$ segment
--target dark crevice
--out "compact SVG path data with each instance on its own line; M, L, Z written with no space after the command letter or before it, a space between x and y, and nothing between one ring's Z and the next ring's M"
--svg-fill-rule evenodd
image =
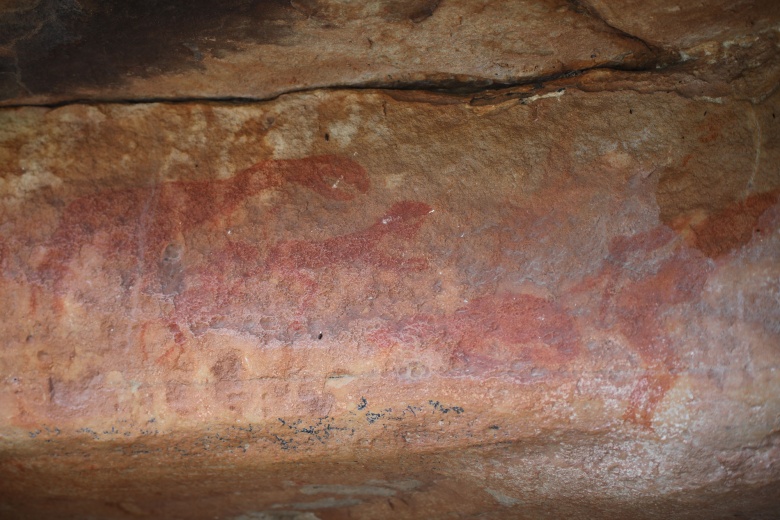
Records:
M573 78L593 70L608 70L626 72L637 72L660 71L680 61L669 61L669 53L663 53L664 60L651 60L641 64L631 63L614 63L579 69L564 71L554 74L510 82L498 82L490 80L432 80L388 82L369 82L353 85L328 85L307 87L289 90L265 97L237 96L204 96L120 98L87 98L71 99L48 103L24 103L0 105L0 109L9 109L30 107L57 108L71 105L144 104L160 103L166 104L211 103L245 105L272 101L283 96L317 91L362 90L377 90L393 92L425 92L460 99L464 102L469 102L483 94L489 95L503 90L529 86L529 96L551 83L564 79Z
M623 38L640 43L653 53L659 54L663 52L661 48L651 44L639 37L629 33L611 24L592 6L583 0L567 0L571 8L574 12L588 16L604 26L608 31Z
M647 72L660 70L680 62L679 53L653 45L610 24L585 0L567 0L570 10L592 20L595 29L634 43L631 47L635 49L615 59L589 67L569 70L547 75L510 81L495 81L488 78L433 79L410 81L371 81L355 84L316 85L292 89L266 96L160 96L129 98L107 96L99 97L61 99L53 102L3 102L0 96L0 108L42 107L55 108L71 105L166 103L170 104L195 103L254 104L273 100L283 95L323 90L355 90L414 91L451 97L454 101L470 102L473 98L490 98L495 91L527 87L531 95L551 82L580 75L592 70L639 71ZM100 84L98 72L107 67L106 75L114 69L88 53L89 48L50 44L69 56L69 60L55 59L58 68L78 58L90 74L77 74L70 70L62 76L72 82L87 76ZM98 32L88 34L85 41L102 41L107 37L105 24L119 16L122 28L126 17L149 24L160 22L152 14L124 7L118 12L98 10L96 26L90 29ZM301 14L288 10L285 0L269 0L258 15L263 23L271 21L291 21ZM216 22L210 17L200 19L181 6L190 5L177 0L175 6L182 7L164 15L173 20L178 16L197 28L211 29ZM153 45L139 36L138 47L150 51L131 58L120 53L121 57L132 62L134 71L153 57L159 45ZM14 78L18 86L31 95L31 91L22 81L17 55L14 65L9 64L7 73L15 71ZM261 32L248 35L264 41L272 36L284 39L282 34ZM425 3L427 14L438 6L438 0ZM124 37L112 36L108 41L118 40L120 50L125 48ZM189 61L193 51L188 47L179 49ZM65 9L67 21L81 12ZM249 37L236 21L237 36ZM109 34L124 34L117 27L109 26ZM225 20L233 20L231 13L221 13ZM46 70L50 68L41 63L34 70ZM61 86L66 92L71 83L65 82ZM114 76L104 79L110 85ZM49 85L48 75L43 83ZM56 96L56 90L48 93ZM195 52L204 52L205 47ZM198 61L197 67L203 67Z

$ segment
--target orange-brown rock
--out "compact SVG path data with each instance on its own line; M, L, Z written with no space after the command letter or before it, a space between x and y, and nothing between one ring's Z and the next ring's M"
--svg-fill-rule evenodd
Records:
M175 83L188 96L257 96L320 85L371 84L387 70L343 59L361 22L378 33L371 44L420 57L400 78L467 77L470 89L493 73L490 58L540 36L551 49L499 81L534 80L499 90L329 89L290 93L265 102L67 103L58 107L17 106L0 109L0 497L3 518L225 518L234 520L376 518L773 518L780 506L780 139L776 14L760 2L721 22L708 14L689 34L671 25L667 2L646 4L659 17L627 22L617 3L493 2L406 2L392 11L384 3L280 2L185 23L180 5L157 17L195 35L220 34L212 47L184 46L203 54L201 67L168 62L169 69L128 81L98 61L102 80L37 70L48 90L10 93L7 105L132 96L166 97ZM456 71L455 48L431 44L431 54L407 47L442 37L461 11L473 12L473 48ZM591 70L547 80L541 76L581 65L595 42L625 70ZM36 19L38 8L12 2L4 12L20 28ZM82 39L57 43L55 53L88 53L95 26L89 25ZM304 59L323 30L332 36L316 68ZM89 3L93 24L133 12ZM529 36L505 36L518 16L529 23ZM252 80L278 70L293 76L306 68L304 79ZM156 67L152 58L126 56L126 67ZM243 63L246 84L222 72ZM615 27L630 23L646 44ZM37 39L17 36L14 53ZM49 23L86 14L61 11ZM262 21L251 30L241 21L250 15ZM233 29L255 43L235 43Z
M113 488L101 477L93 492L75 492L95 479L89 473L161 463L184 472L188 456L204 464L236 464L278 473L280 495L257 496L254 511L382 508L386 517L421 514L403 500L430 500L470 481L472 513L553 499L539 482L578 474L572 493L585 493L598 481L603 499L637 495L628 507L690 487L725 493L746 479L758 486L776 482L778 308L773 296L778 274L777 163L761 161L776 152L777 141L753 137L776 135L775 96L764 103L690 101L676 94L591 93L567 90L557 97L481 108L397 101L380 92L300 94L257 106L198 105L85 106L4 111L3 172L3 386L4 487L21 493L45 479L67 472L63 493L79 495L83 508ZM536 484L506 460L536 458L563 464L537 467ZM175 515L175 507L161 500L143 509L144 486L129 493L137 507L162 516ZM286 464L314 462L312 478L285 478ZM502 469L462 476L463 465L498 464ZM340 463L378 465L377 473L332 469ZM387 480L390 467L426 461ZM457 460L436 471L441 449ZM720 169L704 168L689 157L693 151ZM54 495L37 506L44 512L60 506ZM708 200L695 204L700 185L711 187ZM304 491L335 482L349 490ZM145 484L172 475L143 476Z

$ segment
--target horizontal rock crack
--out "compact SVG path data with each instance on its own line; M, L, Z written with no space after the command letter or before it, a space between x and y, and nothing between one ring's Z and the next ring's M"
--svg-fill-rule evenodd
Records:
M123 105L164 103L168 104L215 103L245 105L272 101L286 95L328 90L372 90L394 92L424 92L460 98L462 103L468 103L484 94L526 86L535 90L542 90L549 84L562 79L572 78L594 70L609 70L627 72L637 72L662 71L680 62L679 57L675 56L674 61L669 61L669 53L663 53L658 59L640 66L621 63L569 70L555 74L509 82L497 82L485 79L477 79L469 81L443 80L427 80L403 82L366 82L361 84L329 85L322 85L289 90L265 97L231 96L195 96L120 98L107 97L103 98L84 98L70 99L49 103L21 103L1 105L0 109L10 109L30 107L53 108L75 105L103 105L112 104Z

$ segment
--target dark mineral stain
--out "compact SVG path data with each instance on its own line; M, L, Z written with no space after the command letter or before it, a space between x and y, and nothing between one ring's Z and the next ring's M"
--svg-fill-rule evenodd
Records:
M286 45L294 39L293 23L306 18L305 14L294 8L290 0L229 0L218 2L203 0L127 0L123 1L99 0L88 2L45 0L32 9L0 14L0 44L14 42L22 83L34 94L65 93L81 87L115 86L133 77L148 77L166 73L201 69L204 56L219 58L226 52L237 51L246 43Z
M13 56L0 56L0 100L11 99L23 93L22 87L17 78L15 62Z
M10 9L0 10L0 48L7 49L0 58L0 99L9 99L22 94L70 94L86 88L91 90L119 86L132 79L154 77L163 74L205 70L204 61L223 58L226 54L241 52L247 44L275 44L280 51L299 42L295 24L313 24L318 27L335 28L346 21L374 15L358 3L323 2L319 0L227 0L220 2L204 0L90 0L42 0ZM375 15L388 22L422 22L432 16L440 4L440 0L381 0Z
M415 23L419 23L432 16L440 4L440 0L404 0L392 4L392 8L395 12L395 16L399 17L403 17ZM388 19L393 19L389 15Z

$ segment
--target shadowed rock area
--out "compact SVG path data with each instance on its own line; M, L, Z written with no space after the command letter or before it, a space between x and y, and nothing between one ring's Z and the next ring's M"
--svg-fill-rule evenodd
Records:
M607 66L642 67L673 58L661 49L621 33L577 6L555 0L507 2L452 0L445 2L422 0L351 2L332 0L265 0L221 2L149 1L103 2L11 2L10 8L0 13L0 26L5 28L0 44L2 104L59 103L79 99L116 100L128 99L231 98L268 98L291 90L339 86L421 86L475 88L526 81L579 69Z
M512 518L772 519L780 508L780 43L780 13L774 2L562 1L442 1L52 2L0 1L0 302L0 439L0 518L364 519Z

